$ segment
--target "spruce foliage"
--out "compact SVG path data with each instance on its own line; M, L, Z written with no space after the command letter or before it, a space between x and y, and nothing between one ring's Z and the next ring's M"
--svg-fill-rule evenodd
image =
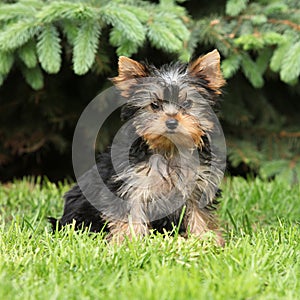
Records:
M173 1L162 1L157 5L144 1L109 1L105 0L91 1L65 1L21 0L14 3L0 4L0 22L1 26L0 41L0 53L3 63L0 70L1 77L7 76L11 68L13 57L17 52L21 52L20 57L24 62L26 68L32 69L36 67L33 47L36 46L36 52L40 66L46 73L53 74L58 73L61 67L62 55L62 47L66 46L62 40L66 37L68 45L72 47L73 71L78 75L84 75L92 68L96 58L96 54L101 38L101 31L110 28L110 44L115 47L117 55L125 55L129 56L137 52L148 38L153 46L168 52L174 52L180 54L189 37L189 31L184 22L187 12ZM28 81L32 88L41 87L36 83ZM39 69L29 71L38 73ZM35 76L39 82L39 76Z
M170 57L184 61L214 48L218 49L222 56L222 71L228 81L221 116L228 144L228 158L233 167L246 167L256 171L263 177L279 176L283 181L296 182L300 177L299 140L300 136L299 113L300 106L296 99L299 98L300 52L300 3L296 0L227 0L224 5L215 0L205 4L193 1L162 0L158 1L104 0L73 1L69 0L20 0L16 1L3 1L0 5L0 84L4 95L0 109L8 111L1 124L0 135L4 141L0 149L0 165L4 166L15 157L29 153L40 153L50 143L62 151L71 142L63 138L62 132L68 124L73 129L76 118L71 121L69 114L69 102L62 96L52 95L48 84L58 85L67 69L78 75L83 75L81 85L85 86L84 80L93 74L109 78L116 63L117 56L124 55L153 61L151 55L144 57L142 53L165 53ZM18 126L13 120L22 107L23 114L31 115L29 108L42 118L34 135L25 115ZM20 71L25 81L34 91L30 91L24 86L14 93L15 102L8 92L14 85L14 77ZM73 107L75 116L81 109ZM28 98L23 98L24 89ZM105 87L100 85L97 90Z

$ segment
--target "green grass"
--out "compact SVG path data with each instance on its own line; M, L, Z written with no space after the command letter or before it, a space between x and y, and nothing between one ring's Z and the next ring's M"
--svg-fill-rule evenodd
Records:
M64 231L52 235L46 220L46 216L60 216L63 204L61 196L68 188L68 184L55 185L46 181L41 185L29 179L0 186L0 299L169 299L300 299L300 186L289 187L276 181L266 183L259 180L247 181L237 178L225 180L224 193L219 212L227 243L224 249L217 248L210 240L201 242L194 238L185 239L160 235L148 237L141 241L127 242L119 246L106 243L102 236L85 232L75 233L71 227Z

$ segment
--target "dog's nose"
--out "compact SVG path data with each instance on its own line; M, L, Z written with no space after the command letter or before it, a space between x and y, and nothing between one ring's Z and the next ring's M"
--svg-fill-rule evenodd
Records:
M166 125L167 127L172 130L176 129L177 125L178 127L178 122L177 120L173 118L169 118L168 120L167 118Z

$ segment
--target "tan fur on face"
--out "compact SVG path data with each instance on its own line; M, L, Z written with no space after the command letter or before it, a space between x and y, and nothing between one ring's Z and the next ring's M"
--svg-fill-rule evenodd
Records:
M169 136L166 132L167 130L165 123L170 117L163 112L159 120L157 120L155 124L144 132L143 131L142 135L144 139L152 150L162 150L171 154L176 151L175 147L174 142L178 145L183 146L190 148L201 147L203 143L202 138L200 138L204 135L204 131L200 127L195 118L189 115L180 112L172 117L178 121L178 127L175 132Z
M178 121L183 127L187 132L193 140L194 142L195 147L201 147L203 143L202 139L201 138L204 134L204 132L197 122L192 116L188 115L179 114L178 117Z

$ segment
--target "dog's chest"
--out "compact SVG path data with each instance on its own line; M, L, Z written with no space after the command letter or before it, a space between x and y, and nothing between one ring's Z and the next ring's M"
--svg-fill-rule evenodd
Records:
M179 195L184 198L188 196L190 193L197 174L193 168L187 168L181 165L176 164L174 161L169 161L160 155L156 154L151 156L149 160L130 167L126 169L121 173L115 176L115 180L122 181L122 184L118 192L119 196L123 199L132 202L138 201L151 202L164 198L165 199Z

